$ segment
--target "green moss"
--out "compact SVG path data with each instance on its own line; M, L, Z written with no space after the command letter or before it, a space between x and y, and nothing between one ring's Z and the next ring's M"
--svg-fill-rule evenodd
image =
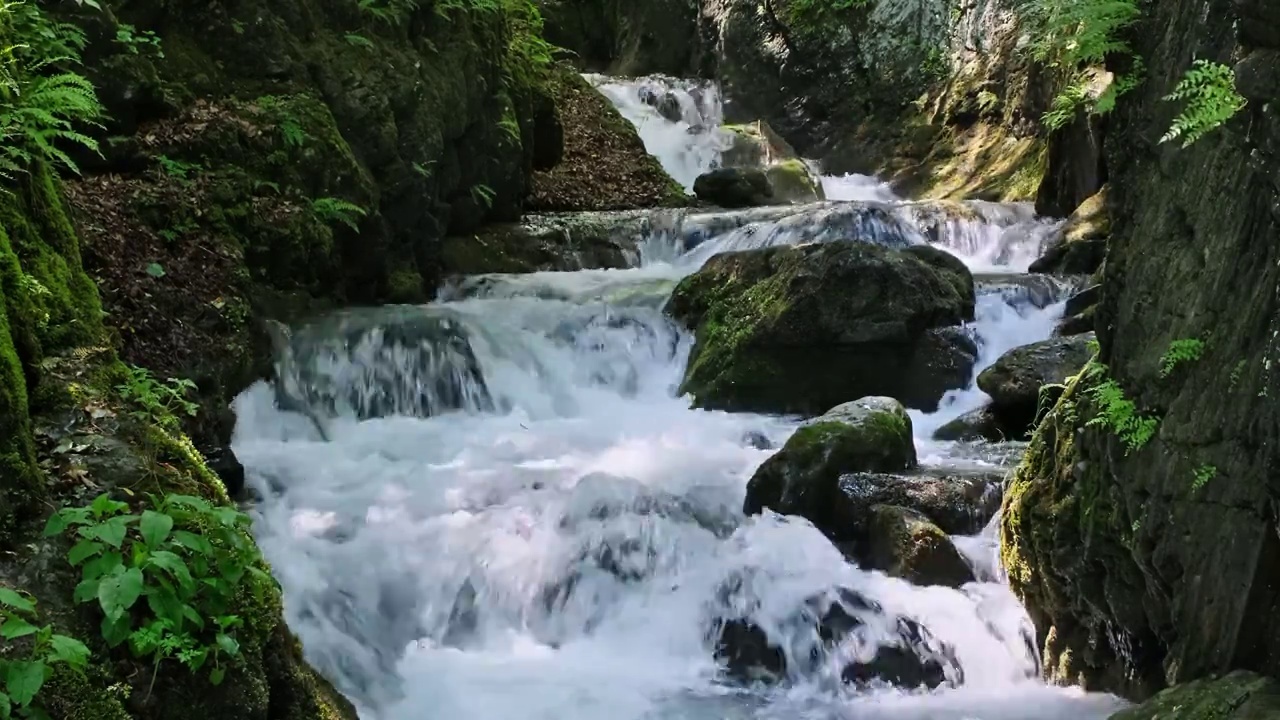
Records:
M765 171L771 188L775 197L783 201L800 203L820 200L825 198L822 188L805 163L798 159L789 159L766 167Z
M1257 720L1280 716L1280 682L1248 671L1236 671L1221 677L1204 679L1167 689L1141 705L1121 711L1112 716L1110 720Z
M17 516L28 511L42 490L42 480L36 464L29 417L27 381L15 337L15 326L9 321L11 299L16 300L21 289L18 285L22 271L10 249L4 227L0 225L0 478L4 478L0 485L0 548L10 544Z
M123 703L130 693L128 685L121 683L113 683L109 672L94 663L81 674L63 665L57 666L42 688L36 702L53 717L62 720L133 720Z

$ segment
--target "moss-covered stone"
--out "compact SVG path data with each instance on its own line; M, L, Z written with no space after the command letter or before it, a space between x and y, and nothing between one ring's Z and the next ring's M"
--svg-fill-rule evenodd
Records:
M918 585L938 585L956 588L974 580L973 572L947 535L923 515L911 509L889 505L876 505L871 508L863 542L854 544L853 555L863 568L881 570L893 577L897 577Z
M1141 705L1123 710L1111 716L1110 720L1262 720L1280 716L1280 681L1246 671L1237 671L1221 677L1202 679L1165 690Z
M793 203L817 202L826 198L819 181L806 164L800 159L792 159L770 165L764 169L774 197L778 200Z
M1061 235L1052 242L1048 250L1029 267L1032 272L1068 275L1088 275L1098 270L1105 258L1107 242L1110 231L1110 212L1107 205L1107 187L1104 187L1074 210L1062 228Z
M1060 338L1055 338L1015 348L1001 356L997 361L980 373L977 379L978 388L992 397L990 409L1002 434L1013 439L1023 438L1032 428L1038 413L1051 407L1060 393L1060 386L1083 368L1090 358L1095 337L1091 332Z
M893 250L861 241L791 246L717 255L678 285L667 306L668 313L696 331L696 342L681 391L692 393L700 406L726 409L818 413L843 402L872 394L894 397L912 407L932 408L947 389L964 385L969 379L971 351L963 339L940 330L973 317L973 282L963 264L947 262L928 253Z
M889 472L906 470L916 465L916 453L912 438L911 423L904 407L890 398L869 397L836 407L824 415L798 429L781 450L761 465L748 484L744 512L754 514L768 508L780 513L805 517L825 532L840 538L847 529L831 526L831 511L835 506L840 474L857 472Z

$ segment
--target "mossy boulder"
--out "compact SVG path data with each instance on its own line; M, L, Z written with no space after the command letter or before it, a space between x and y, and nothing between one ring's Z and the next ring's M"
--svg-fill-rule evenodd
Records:
M884 571L888 575L919 585L939 585L956 588L974 580L973 572L947 535L922 514L908 508L890 505L876 505L871 507L866 528L866 541L853 545L852 556L864 568Z
M1065 337L1055 338L1012 349L978 375L977 386L992 398L990 409L1005 436L1015 439L1024 437L1032 428L1039 410L1050 408L1061 393L1061 387L1068 378L1080 372L1092 354L1091 345L1097 340L1092 332Z
M869 397L839 406L799 428L780 451L765 461L749 481L743 511L755 515L767 507L781 514L804 516L825 532L839 535L841 530L828 526L827 520L838 492L838 481L842 474L854 472L889 472L907 470L917 463L909 418L904 407L890 398Z
M757 120L753 122L723 125L720 129L728 141L728 147L722 151L721 162L724 167L760 167L799 159L800 157L787 141L775 132L765 121Z
M933 410L946 390L965 386L969 381L975 349L968 337L950 328L973 317L974 294L972 277L962 263L943 251L921 246L899 251L864 242L843 241L720 254L678 285L666 308L675 319L696 331L696 342L682 387L701 407L772 412L820 413L843 402L870 395L892 396L910 407Z
M695 193L700 200L715 206L732 209L777 204L773 189L768 176L762 168L719 168L705 173L696 178L693 187Z
M1003 470L961 472L931 468L920 468L908 473L847 472L838 479L838 496L830 511L841 518L838 523L846 529L847 537L864 540L870 536L865 529L869 520L867 512L870 507L880 505L901 507L919 513L947 535L971 535L982 531L999 510L1002 494Z
M1030 272L1066 275L1088 275L1094 273L1105 259L1108 239L1110 232L1110 210L1107 205L1108 188L1104 186L1101 190L1081 203L1071 214L1062 228L1058 237L1054 239L1043 255L1030 265Z
M764 170L775 200L794 204L820 201L826 198L819 180L805 163L797 158L769 165Z
M1262 720L1280 716L1280 683L1276 679L1241 670L1222 676L1198 680L1164 690L1143 704L1114 713L1109 720Z
M989 404L965 413L939 427L933 434L934 439L944 441L962 442L983 441L998 442L1017 438L1007 437L1001 421Z

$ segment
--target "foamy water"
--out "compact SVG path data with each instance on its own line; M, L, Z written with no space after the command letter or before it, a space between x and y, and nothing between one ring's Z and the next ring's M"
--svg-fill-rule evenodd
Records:
M746 482L773 450L755 449L761 435L778 448L796 428L795 419L696 410L676 392L693 339L660 312L671 286L717 252L799 242L842 241L835 229L857 226L863 240L895 245L934 241L979 271L1022 272L1043 241L1045 226L1019 206L972 206L962 222L921 218L921 206L888 197L861 197L875 204L829 203L771 219L654 234L643 241L641 265L632 269L487 277L449 288L449 301L397 313L445 317L467 331L482 381L460 410L430 417L338 418L326 424L326 442L306 418L276 409L269 387L259 384L238 398L234 448L261 498L255 509L255 534L284 587L287 619L302 639L308 658L360 705L362 717L386 720L670 720L840 718L911 720L1086 720L1106 718L1120 703L1108 696L1045 686L1040 680L1030 622L999 576L993 525L977 537L956 539L980 579L960 589L917 586L851 565L816 529L801 519L741 514ZM932 691L880 688L856 692L838 680L844 664L893 641L898 618L914 619L955 653L950 685ZM1061 300L1040 307L981 283L974 331L982 352L975 374L1009 348L1047 337L1061 313ZM749 619L786 651L794 672L778 687L743 687L728 681L713 658L718 626L738 617ZM811 623L797 622L797 611L814 597L834 597L848 589L880 605L848 640L808 662L817 640ZM982 449L929 440L932 428L985 401L973 388L954 391L936 414L912 413L922 459L945 465L994 463ZM839 180L865 193L874 180ZM394 357L371 355L369 362L401 362Z

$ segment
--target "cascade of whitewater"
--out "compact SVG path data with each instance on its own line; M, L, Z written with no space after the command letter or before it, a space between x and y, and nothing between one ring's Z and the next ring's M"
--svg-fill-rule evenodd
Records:
M355 312L293 337L300 374L331 411L322 422L278 408L270 386L259 384L238 397L235 448L258 495L254 531L284 588L287 619L303 640L308 658L360 705L362 717L386 720L676 720L820 718L907 720L1083 720L1104 718L1119 705L1114 698L1041 684L1029 619L999 577L993 524L976 537L956 539L981 579L960 589L921 587L853 566L807 521L773 515L745 518L740 511L749 475L797 428L795 419L696 410L675 394L693 338L660 312L671 287L717 252L795 242L836 241L853 226L860 240L898 245L933 241L964 260L980 279L975 333L983 369L1008 348L1048 337L1069 288L1032 293L1008 277L1023 272L1051 228L1023 206L970 203L960 215L943 215L927 204L902 202L867 178L827 178L828 194L864 200L696 220L644 237L636 268L465 278L430 306ZM952 650L947 684L934 691L850 687L839 682L842 665L900 640L895 629L903 618L917 622ZM744 687L727 682L713 652L720 626L734 619L749 619L787 652L791 676L778 687ZM912 413L922 463L995 466L1005 460L982 447L932 441L933 428L984 401L973 388L953 392L936 414ZM804 608L815 596L837 601L850 590L868 602L854 609L862 625L833 652L823 652Z

